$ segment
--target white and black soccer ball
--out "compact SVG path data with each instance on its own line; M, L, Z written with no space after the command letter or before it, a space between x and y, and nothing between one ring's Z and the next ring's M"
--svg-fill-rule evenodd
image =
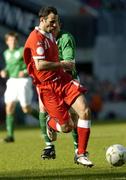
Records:
M110 165L115 166L123 166L121 165L125 164L126 160L126 149L123 145L117 144L113 144L115 145L111 145L110 148L109 146L106 152L106 159Z

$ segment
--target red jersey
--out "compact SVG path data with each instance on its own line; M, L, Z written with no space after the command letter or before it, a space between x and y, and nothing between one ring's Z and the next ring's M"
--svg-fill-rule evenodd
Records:
M27 40L25 44L24 51L24 60L27 66L28 71L30 75L34 78L36 84L40 83L47 80L51 80L57 77L60 73L62 71L61 68L55 69L57 70L53 70L47 71L49 70L43 70L39 71L36 69L34 61L39 59L53 62L59 62L58 53L58 48L56 44L55 40L52 34L50 33L41 32L37 26L35 29L35 30L32 31Z
M69 120L69 114L68 110L71 105L81 93L85 91L85 89L82 89L81 85L73 80L72 81L72 76L70 75L66 72L64 72L63 68L59 68L55 70L47 70L49 71L44 70L38 71L35 66L35 60L44 60L52 62L59 62L58 55L58 48L52 35L53 34L47 33L43 33L38 30L38 29L34 29L36 30L32 31L27 40L24 49L24 58L29 73L33 78L38 88L38 90L39 96L46 110L50 116L56 118L59 122L60 124L64 124L65 122Z

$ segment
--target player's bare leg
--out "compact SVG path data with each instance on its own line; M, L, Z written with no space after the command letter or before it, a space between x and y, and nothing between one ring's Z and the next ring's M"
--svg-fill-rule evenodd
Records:
M75 154L77 152L78 148L78 140L77 127L78 116L77 113L72 109L74 108L70 108L70 112L69 110L71 118L75 125L75 127L72 131L72 135L74 143L74 148Z
M80 95L73 104L72 107L77 113L79 117L77 125L78 139L78 149L77 154L76 154L74 159L75 161L75 163L85 165L83 166L92 167L93 165L93 164L86 155L88 142L90 134L90 128L91 124L90 115L90 111L88 107L85 99L83 95Z

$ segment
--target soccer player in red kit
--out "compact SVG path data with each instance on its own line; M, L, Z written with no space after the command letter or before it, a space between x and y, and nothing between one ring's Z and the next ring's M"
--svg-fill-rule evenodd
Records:
M71 131L75 125L70 118L69 109L71 106L75 111L79 117L77 124L78 140L78 149L77 153L74 158L76 163L91 167L93 164L86 155L86 151L90 133L91 120L90 119L90 111L87 105L85 98L83 94L86 89L80 85L78 81L73 80L71 76L64 70L73 70L74 62L63 61L59 61L58 54L58 48L56 44L55 40L51 32L55 29L58 19L58 15L57 10L53 7L45 7L40 10L39 15L40 21L39 26L34 29L30 34L25 44L24 51L24 59L29 73L33 78L36 85L39 90L39 94L42 101L44 105L46 111L49 115L49 119L47 124L48 130L48 135L51 140L56 140L56 131L62 132L66 133Z

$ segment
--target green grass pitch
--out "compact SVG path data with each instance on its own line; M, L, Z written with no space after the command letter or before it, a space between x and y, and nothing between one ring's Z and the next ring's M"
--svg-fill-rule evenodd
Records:
M76 165L73 161L74 155L73 142L71 133L65 134L58 134L58 138L57 142L55 142L57 158L54 160L41 160L40 156L41 152L44 147L44 143L40 135L40 131L39 127L37 128L17 128L15 131L15 139L16 139L15 143L7 144L1 141L0 144L0 179L16 179L14 180L23 179L33 179L62 180L66 179L71 180L86 180L90 179L95 180L102 180L111 179L115 180L126 179L126 165L119 167L111 167L105 159L105 152L108 146L115 144L121 144L126 146L126 121L117 121L113 120L111 121L92 123L92 129L89 143L88 148L90 155L90 159L94 162L95 166L91 168L87 168L80 165ZM4 130L1 130L0 139L4 138L6 133Z

